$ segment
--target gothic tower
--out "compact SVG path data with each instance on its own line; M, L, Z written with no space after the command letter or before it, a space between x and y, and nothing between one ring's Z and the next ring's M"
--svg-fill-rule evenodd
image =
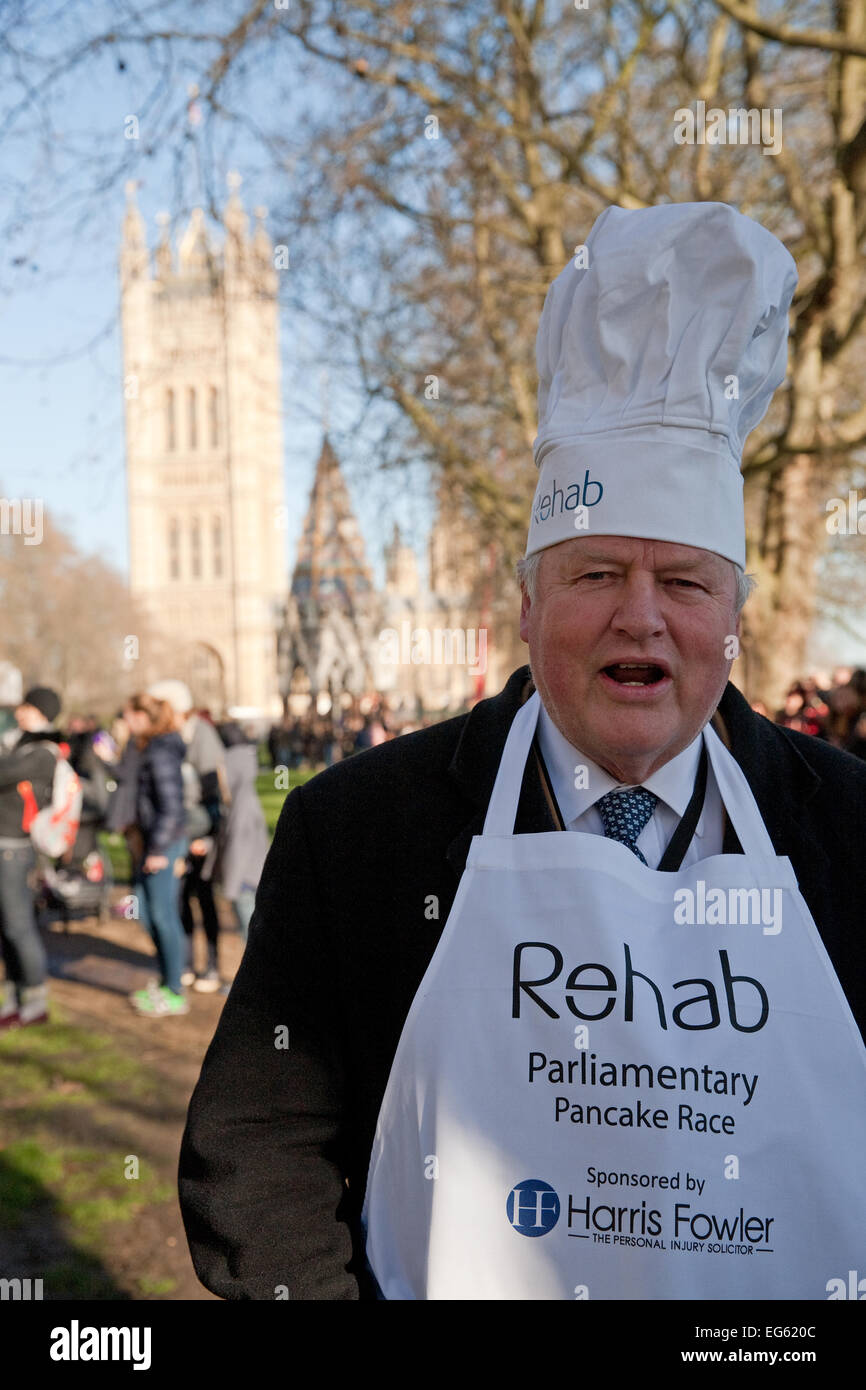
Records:
M280 643L284 695L288 695L302 674L305 688L313 697L328 696L334 704L344 695L359 696L374 688L376 647L380 601L376 595L363 541L338 460L327 434L324 435L299 544Z
M218 710L235 706L272 715L280 710L276 664L276 613L285 596L285 522L276 271L261 208L253 235L238 194L239 176L230 174L222 246L213 244L201 210L196 208L174 254L164 213L160 217L162 232L151 263L144 224L130 184L120 260L125 393L131 590L170 640L177 657L171 674L187 680L196 702Z

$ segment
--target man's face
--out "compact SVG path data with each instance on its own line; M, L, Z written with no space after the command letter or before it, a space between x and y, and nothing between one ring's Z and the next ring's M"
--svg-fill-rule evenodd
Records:
M47 721L40 711L34 706L25 703L18 706L15 711L15 717L20 729L24 732L36 732L46 726Z
M520 633L529 646L532 674L545 708L568 741L622 782L639 783L688 745L712 715L727 681L731 660L726 654L727 639L741 630L735 611L736 580L731 563L710 551L678 544L612 536L585 537L567 540L542 552L534 602L523 594Z

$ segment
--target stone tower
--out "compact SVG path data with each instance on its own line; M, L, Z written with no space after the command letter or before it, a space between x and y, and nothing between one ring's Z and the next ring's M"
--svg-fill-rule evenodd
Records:
M130 184L120 260L130 551L130 587L177 653L171 675L187 680L196 703L219 711L233 706L270 715L280 712L276 662L277 612L286 597L285 519L276 271L261 208L252 234L238 194L239 176L230 174L222 244L214 245L201 209L195 209L174 253L164 213L161 234L151 261L144 224Z

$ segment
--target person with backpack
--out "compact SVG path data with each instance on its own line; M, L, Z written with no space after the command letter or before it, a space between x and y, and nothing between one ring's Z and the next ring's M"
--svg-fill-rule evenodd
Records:
M55 691L47 687L32 687L14 712L20 735L10 749L0 755L0 941L7 980L0 1002L0 1030L46 1022L48 1018L47 959L36 922L30 876L36 864L36 850L30 830L39 813L52 807L56 772L60 755L60 736L54 725L62 704Z
M38 923L42 926L44 919L58 919L65 923L95 916L104 922L109 916L112 875L110 856L100 846L99 834L105 825L107 808L115 785L110 764L116 756L116 748L110 735L97 727L95 719L73 716L67 725L68 763L78 780L81 794L81 807L77 834L72 845L59 862L44 867L38 879L35 897Z
M185 860L187 846L182 773L185 745L175 729L174 713L169 703L141 693L130 698L124 710L124 718L140 754L136 768L134 818L124 829L133 862L133 891L139 902L141 922L150 932L157 951L162 979L130 995L130 1002L141 1015L151 1017L187 1014L189 1007L182 990L183 934L178 908L178 870Z

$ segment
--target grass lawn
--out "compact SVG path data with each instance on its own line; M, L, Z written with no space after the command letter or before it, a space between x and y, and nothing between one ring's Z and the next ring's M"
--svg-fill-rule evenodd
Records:
M99 1252L106 1239L123 1240L128 1223L144 1209L175 1202L174 1184L161 1179L147 1155L129 1153L129 1143L105 1144L102 1124L120 1108L158 1108L160 1101L152 1075L133 1058L117 1050L107 1036L65 1023L55 1007L50 1025L3 1034L0 1044L0 1246L23 1240L23 1252L44 1245L45 1252L36 1269L48 1297L112 1297L112 1286L101 1267ZM142 1295L165 1291L149 1288L146 1277L137 1290ZM73 1117L86 1111L84 1123Z
M117 994L90 991L60 978L56 993L66 990L94 1021L72 1020L59 1000L53 996L48 1025L0 1033L0 1277L42 1278L46 1299L171 1298L176 1288L193 1278L185 1252L176 1191L177 1149L191 1081L188 1041L167 1045L158 1023L147 1022L139 1033L125 1025L125 1011L117 1032ZM271 836L287 794L314 774L261 769L255 784ZM116 883L129 881L129 858L123 836L104 834L100 839L110 855ZM193 1049L203 1053L213 1025L198 1018ZM182 1025L196 1021L195 1008L189 1018L168 1021Z

